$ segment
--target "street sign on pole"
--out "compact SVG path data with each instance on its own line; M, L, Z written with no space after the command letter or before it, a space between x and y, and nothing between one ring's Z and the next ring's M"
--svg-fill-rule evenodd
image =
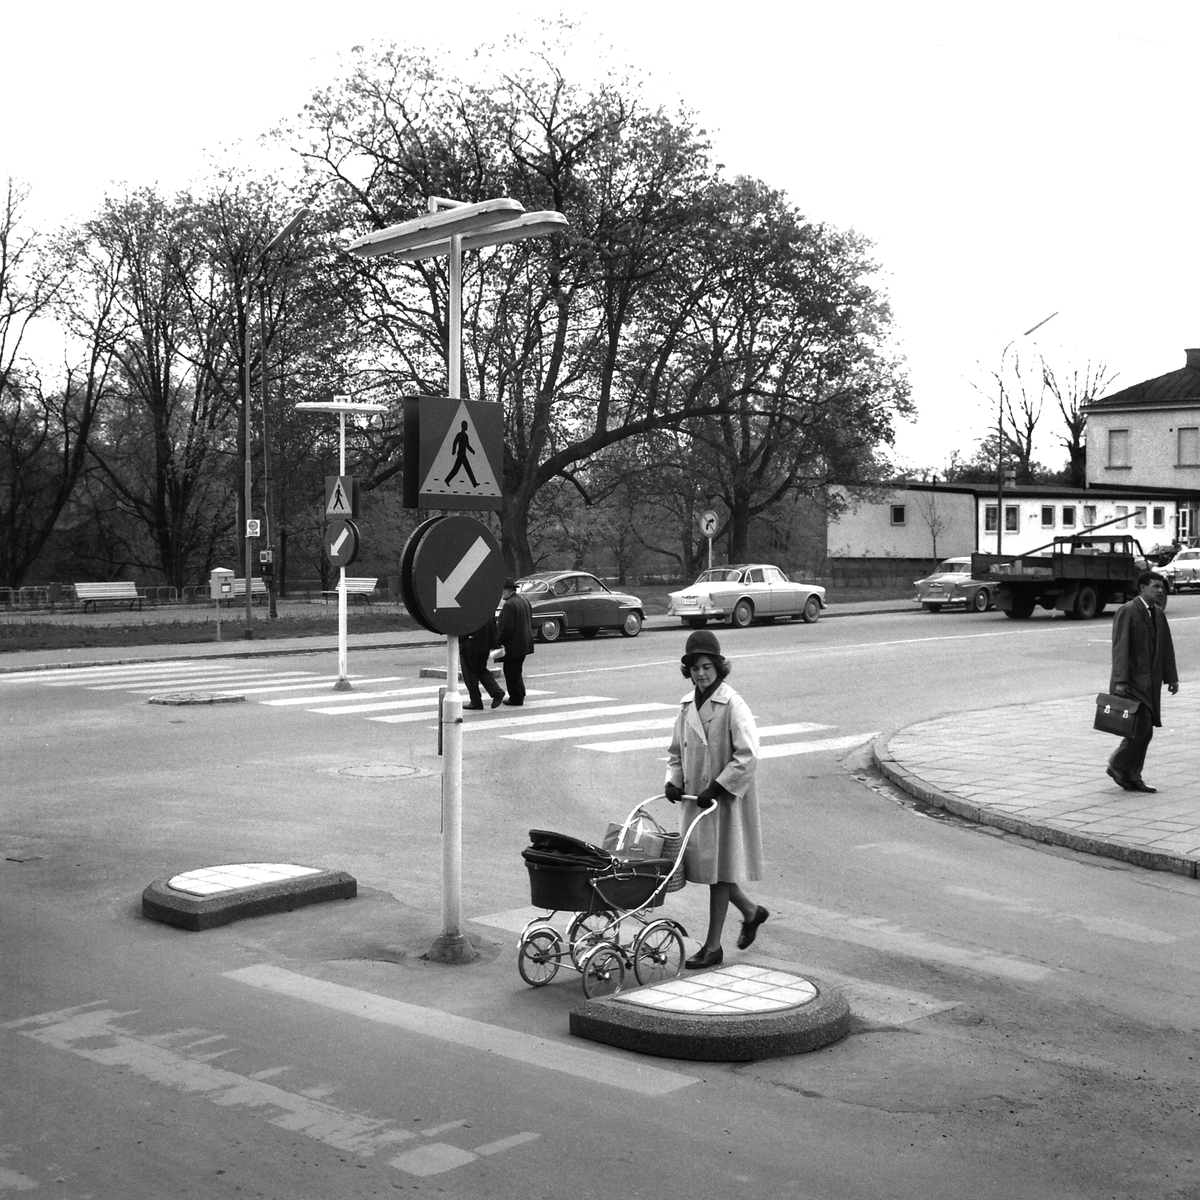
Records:
M248 519L246 522L246 535L247 539L252 538L256 538L261 536L261 521L257 519Z
M405 507L501 511L503 507L502 479L503 459L503 412L500 404L433 397L417 397L404 400L404 485L403 500Z
M328 524L323 545L328 559L333 566L343 568L353 563L358 557L360 542L357 526L351 520L333 520Z
M358 514L359 491L357 478L349 476L325 476L326 516L332 518L356 518Z
M701 515L699 522L701 531L704 536L711 538L716 532L718 525L718 517L715 512L708 510Z
M414 618L431 630L453 636L475 632L494 614L502 593L505 569L499 544L487 528L474 518L463 516L446 516L424 523L414 534L402 557L402 590Z

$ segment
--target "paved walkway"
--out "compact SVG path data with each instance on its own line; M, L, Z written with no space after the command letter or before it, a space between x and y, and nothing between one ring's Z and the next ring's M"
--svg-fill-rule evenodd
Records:
M875 744L875 759L882 772L914 797L967 818L1033 839L1196 878L1200 861L1200 761L1194 733L1200 721L1200 691L1185 684L1174 698L1164 691L1164 726L1155 731L1145 766L1145 780L1159 789L1155 795L1122 791L1105 773L1107 758L1116 745L1116 738L1092 730L1095 695L963 713L913 725Z

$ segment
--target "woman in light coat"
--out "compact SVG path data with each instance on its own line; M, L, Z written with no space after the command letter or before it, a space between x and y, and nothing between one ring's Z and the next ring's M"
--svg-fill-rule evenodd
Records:
M710 885L709 931L699 951L684 964L690 969L717 966L723 959L721 937L729 905L732 901L744 918L737 944L742 950L754 941L758 927L769 917L768 911L748 898L741 885L762 878L763 859L755 778L759 752L757 727L747 703L724 680L731 670L715 635L704 630L690 634L682 660L682 673L691 679L695 690L683 697L669 752L665 794L670 801L683 803L684 828L689 827L701 808L718 807L696 825L684 853L684 875L688 881Z

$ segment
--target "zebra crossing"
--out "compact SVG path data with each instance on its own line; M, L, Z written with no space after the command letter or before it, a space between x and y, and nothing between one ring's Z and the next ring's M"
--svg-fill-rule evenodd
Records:
M296 709L322 717L349 717L390 725L437 725L440 682L417 682L412 676L352 675L353 691L334 692L336 676L244 662L189 660L165 661L14 672L0 675L0 696L29 687L74 688L103 693L119 692L148 697L176 690L241 695L249 702L286 711ZM511 709L464 712L463 733L468 745L486 737L521 743L569 743L575 749L604 755L667 750L678 704L652 701L630 703L600 694L561 695L551 690L531 688L519 713ZM877 736L877 730L837 736L833 726L812 721L760 726L760 757L765 759L851 749Z

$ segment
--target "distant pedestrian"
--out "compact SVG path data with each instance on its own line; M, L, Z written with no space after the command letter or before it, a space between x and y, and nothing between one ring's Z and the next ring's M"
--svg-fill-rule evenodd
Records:
M759 739L755 720L745 700L724 681L732 669L721 653L718 639L709 631L698 631L689 635L681 661L683 675L691 679L695 689L683 697L669 750L665 793L669 801L683 803L683 826L689 827L701 808L718 807L695 827L684 853L684 874L688 881L710 885L708 931L700 950L684 964L689 970L719 965L723 959L721 937L729 905L732 901L744 917L737 943L739 950L749 947L770 912L747 897L741 884L762 878L763 858L755 777L759 756ZM684 794L697 796L695 800L683 800Z
M532 610L528 600L519 592L515 580L508 578L503 585L503 603L499 616L499 641L505 653L502 663L508 695L503 703L510 706L523 706L526 692L523 676L523 664L526 657L534 652Z
M1112 671L1109 690L1113 695L1133 697L1141 702L1131 735L1123 739L1109 760L1107 774L1124 790L1154 793L1157 789L1146 784L1142 776L1143 765L1154 727L1161 726L1161 691L1164 681L1171 695L1177 693L1179 685L1172 638L1165 614L1166 586L1162 576L1152 571L1143 571L1137 579L1138 596L1121 606L1115 614L1112 636Z
M491 698L492 709L500 706L505 694L496 682L488 666L488 658L491 651L499 646L497 620L493 615L483 626L470 634L460 635L458 641L461 673L470 698L466 709L479 710L484 709L480 689L481 685Z

